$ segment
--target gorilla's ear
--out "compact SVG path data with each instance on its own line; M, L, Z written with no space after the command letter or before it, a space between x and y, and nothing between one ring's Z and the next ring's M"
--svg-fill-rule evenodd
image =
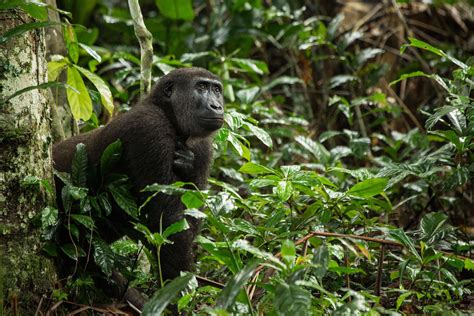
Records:
M171 82L167 82L164 86L163 91L164 93L168 98L171 97L173 91L174 83L170 81Z

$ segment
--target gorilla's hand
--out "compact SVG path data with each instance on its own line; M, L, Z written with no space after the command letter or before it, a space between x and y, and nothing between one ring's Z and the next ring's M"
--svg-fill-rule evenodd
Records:
M194 165L195 159L194 153L182 142L178 140L174 154L173 170L182 180L187 181L192 180L195 171Z

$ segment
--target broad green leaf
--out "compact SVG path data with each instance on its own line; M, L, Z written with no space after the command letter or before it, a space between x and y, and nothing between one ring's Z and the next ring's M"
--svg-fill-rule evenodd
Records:
M390 230L390 236L402 244L409 249L410 252L417 258L419 262L422 262L422 259L420 255L416 249L413 240L409 237L407 236L405 232L401 229L392 229L394 230Z
M309 315L309 308L311 305L311 299L312 297L310 293L302 287L294 284L280 283L275 289L275 296L273 304L278 315L286 316L289 315Z
M474 261L472 259L466 258L464 261L464 268L467 270L474 271Z
M233 248L239 249L250 253L257 257L262 259L271 261L274 265L275 263L274 269L279 270L286 268L285 267L281 261L272 254L262 250L250 244L248 241L244 240L236 240L232 245Z
M109 190L113 197L115 201L126 213L134 218L137 218L137 214L138 210L136 202L134 198L128 189L123 185L116 185L112 183L108 187Z
M293 242L289 240L284 240L282 244L281 250L281 254L283 259L287 264L293 264L296 256L296 251L295 246Z
M249 104L254 100L258 93L259 93L260 89L259 87L253 87L251 88L239 90L236 94L236 95L242 103Z
M291 196L293 192L293 186L291 182L289 181L283 180L279 182L276 188L276 192L279 199L284 202L288 200Z
M107 195L107 193L103 193L99 195L98 195L97 199L101 209L105 211L105 215L108 216L111 214L112 210L112 206Z
M230 279L226 284L224 288L219 295L216 302L216 306L220 308L227 309L233 305L239 292L244 289L244 286L248 279L253 275L254 271L257 266L258 262L256 261L251 261L251 262Z
M72 163L72 167L71 176L72 182L75 186L82 187L86 187L87 178L88 156L85 144L81 143L76 145L76 151Z
M388 182L388 178L372 178L358 183L352 187L347 191L347 194L363 198L368 198L374 196L383 192Z
M233 254L228 248L228 243L220 243L214 242L202 236L198 236L196 241L204 250L210 254L209 259L216 261L220 264L225 265L229 270L235 274L239 271L240 267L240 262L237 258L237 262ZM209 218L210 223L214 223L213 222L214 217L210 216Z
M89 71L88 70L76 65L73 66L80 71L89 81L91 81L96 88L99 92L101 97L101 102L102 104L110 114L113 114L114 107L112 94L109 88L103 79Z
M285 76L281 76L262 87L263 92L264 91L267 91L278 85L285 84L291 85L297 83L303 83L303 80L299 79L301 78Z
M2 44L9 40L13 37L18 36L27 32L34 29L51 26L60 24L60 22L49 21L46 21L42 22L35 22L22 24L9 30L0 36L0 44Z
M266 131L259 127L249 123L245 123L244 125L264 144L268 147L272 148L273 144L272 140L270 136Z
M157 291L153 296L144 306L142 311L142 315L146 316L150 316L161 315L162 313L168 305L179 293L185 289L193 277L193 274L189 273L184 275L176 278Z
M67 72L67 84L73 87L75 91L71 89L67 89L67 98L74 118L77 120L81 119L85 121L89 120L92 114L92 102L86 87L82 78L79 73L76 69L72 67L68 67Z
M249 72L255 73L261 75L262 75L269 72L268 67L263 61L260 61L251 59L235 58L231 58L230 60L232 61L233 65L238 67L240 69Z
M324 244L314 250L312 262L316 267L314 268L314 272L317 278L320 280L324 277L327 271L330 257L329 256L329 252L328 247Z
M65 60L60 60L62 61L52 61L48 62L47 66L48 70L48 80L50 81L54 81L58 78L59 74L63 71L64 67L66 67L67 64Z
M78 245L74 245L70 243L61 246L61 250L69 257L74 260L76 260L80 257L85 257L86 255L85 251L80 247Z
M100 168L102 177L104 177L116 163L120 160L122 153L122 144L120 139L117 139L116 141L108 145L103 152L101 156L100 164Z
M187 191L186 193L181 196L181 200L186 207L186 208L191 209L198 209L204 205L204 202L202 198L199 193L200 192L191 191Z
M323 164L326 165L329 163L330 157L330 152L321 144L307 137L299 136L298 135L295 139L296 141L312 154L313 154L316 159Z
M329 89L333 89L343 84L357 80L357 77L350 75L336 75L329 80Z
M93 255L95 263L99 266L104 274L108 276L111 276L115 261L115 255L110 246L104 241L96 237L92 242L94 247L94 251Z
M179 20L179 19L187 21L191 21L194 17L194 13L192 4L193 4L192 0L175 0L171 1L167 0L155 0L155 2L160 11L163 15L174 20Z
M424 216L421 220L420 226L422 234L421 237L422 240L428 243L430 243L434 241L439 233L444 230L446 221L447 221L448 217L447 215L440 212L434 213L429 213Z
M58 209L48 206L46 207L45 207L41 213L41 224L42 228L45 228L56 224L58 220Z
M27 0L29 1L21 0L9 0L7 1L3 1L0 5L0 10L5 10L10 9L21 8L31 16L37 20L44 21L48 19L48 12L46 8L47 4L41 2L36 0Z
M94 221L90 216L84 215L75 214L71 214L71 218L75 220L77 222L81 224L88 229L91 230L94 228Z
M437 108L434 114L432 115L427 119L425 124L427 129L431 129L442 117L454 111L458 111L458 108L454 106L442 106L444 107Z
M249 162L245 164L239 169L239 172L255 175L260 174L276 174L275 170L272 169L268 167L258 164L250 162Z
M133 254L137 254L140 249L139 245L134 240L128 239L120 239L112 243L111 245L111 249L112 249L114 253L124 256L127 256Z
M165 229L162 234L163 238L167 238L172 235L183 231L189 229L190 227L186 219L183 219L179 221L172 224Z

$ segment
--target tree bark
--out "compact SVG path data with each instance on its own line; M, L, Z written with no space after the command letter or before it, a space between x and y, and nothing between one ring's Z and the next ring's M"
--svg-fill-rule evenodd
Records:
M56 280L55 270L52 261L43 255L40 231L32 222L46 206L53 205L54 193L48 193L42 186L25 184L25 177L32 176L42 180L46 180L53 186L51 151L52 144L50 106L52 101L49 89L35 89L14 97L0 107L0 311L9 314L34 315L42 296L51 291ZM4 98L21 89L47 82L47 67L45 55L44 29L37 29L11 38L0 46L0 98ZM0 34L5 34L9 29L34 21L26 14L18 10L0 11Z

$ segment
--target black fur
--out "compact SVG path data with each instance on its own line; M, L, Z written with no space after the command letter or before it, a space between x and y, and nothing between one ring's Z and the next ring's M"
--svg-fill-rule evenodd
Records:
M78 143L85 143L88 154L90 164L98 163L103 150L115 140L120 139L123 147L122 159L116 172L128 175L132 186L132 193L138 198L138 203L142 203L147 196L139 191L152 183L168 184L178 181L191 181L201 189L206 186L210 165L212 161L212 134L223 125L223 108L222 86L217 76L202 68L185 68L173 71L161 78L153 88L150 94L142 100L130 111L117 117L104 127L87 134L80 135L56 144L52 149L55 170L70 172L72 159ZM178 276L180 271L190 270L193 261L192 244L201 224L195 218L186 218L192 229L172 236L174 244L162 247L161 260L164 279L170 279ZM143 211L145 224L153 231L159 231L161 216L163 229L183 218L184 207L179 197L160 194L146 205ZM115 207L111 215L112 220L116 219L117 229L110 230L110 240L120 237L124 223L124 212ZM60 197L60 187L57 193Z

